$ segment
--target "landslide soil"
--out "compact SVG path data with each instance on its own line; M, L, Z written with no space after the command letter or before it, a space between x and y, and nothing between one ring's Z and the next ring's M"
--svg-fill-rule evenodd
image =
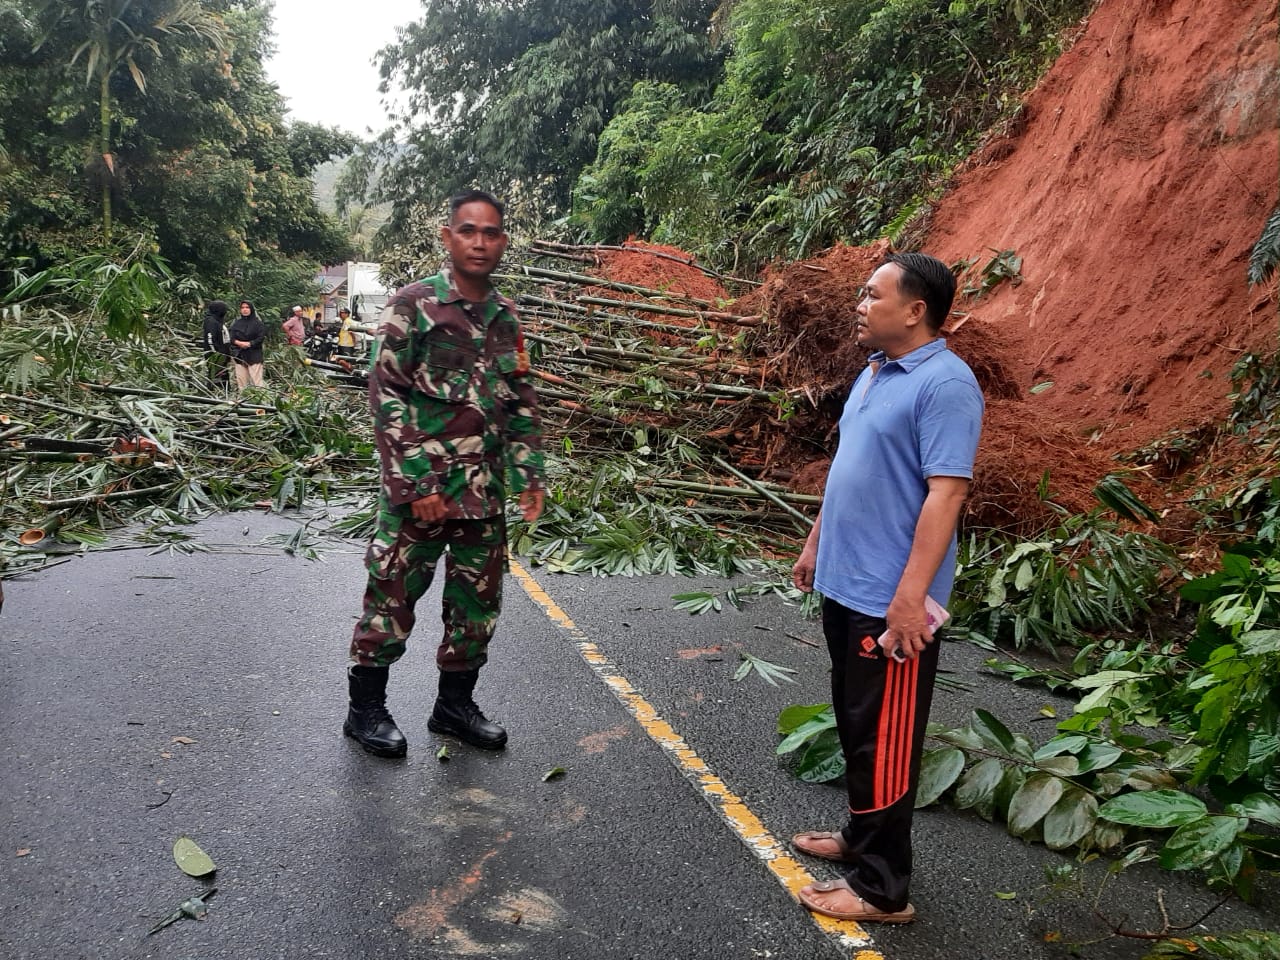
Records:
M1277 348L1276 286L1250 289L1245 279L1249 252L1276 200L1280 173L1279 77L1276 0L1216 0L1212 17L1194 0L1104 0L1080 28L1075 42L1028 95L1018 116L971 157L934 210L921 248L951 263L972 262L961 286L980 286L983 268L998 251L1012 250L1022 259L1021 276L979 297L960 297L945 332L951 347L971 364L987 395L988 408L970 505L971 521L1014 529L1033 529L1047 513L1036 491L1047 471L1053 500L1076 512L1096 505L1090 491L1102 475L1125 468L1115 458L1178 432L1203 438L1228 410L1231 368L1245 352L1271 352ZM808 262L777 265L765 273L763 285L732 308L766 318L756 362L799 401L791 420L754 425L741 458L806 493L821 489L840 405L866 357L850 336L858 290L888 247L837 247ZM624 253L604 265L610 275L715 301L730 296L694 267ZM1159 507L1176 500L1165 483L1180 465L1128 475L1128 483Z

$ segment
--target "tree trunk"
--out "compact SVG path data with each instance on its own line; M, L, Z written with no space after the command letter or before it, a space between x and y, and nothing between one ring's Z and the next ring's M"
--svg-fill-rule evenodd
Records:
M110 75L105 66L100 73L100 155L105 170L102 183L102 215L104 239L109 242L112 234L111 185L115 174L113 161L110 150L110 98L109 85ZM104 53L104 64L109 62Z

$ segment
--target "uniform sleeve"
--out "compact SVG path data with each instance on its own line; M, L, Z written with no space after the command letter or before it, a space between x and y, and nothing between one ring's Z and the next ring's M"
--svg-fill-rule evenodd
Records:
M528 353L520 323L513 304L508 301L504 304L516 323L516 368L507 378L513 396L507 401L506 430L504 445L509 491L516 494L529 490L535 491L543 488L544 459L541 441L541 421L536 393L533 387Z
M376 441L380 455L383 489L392 504L403 504L441 492L440 472L423 449L422 437L413 416L414 408L411 395L416 364L413 333L416 327L417 308L406 296L397 296L384 308L372 348L368 380L368 394Z

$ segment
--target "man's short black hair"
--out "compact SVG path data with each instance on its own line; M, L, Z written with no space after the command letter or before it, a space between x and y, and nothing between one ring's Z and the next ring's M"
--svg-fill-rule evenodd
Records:
M496 197L485 191L477 189L472 189L457 194L451 197L448 204L448 220L451 224L456 217L459 209L464 205L475 202L484 202L491 206L497 211L499 219L499 226L504 226L505 214L505 207Z
M909 252L887 254L882 264L895 264L900 267L899 284L900 290L904 295L925 301L926 307L926 323L932 332L936 333L941 329L951 310L957 285L955 277L949 267L937 258L921 253Z

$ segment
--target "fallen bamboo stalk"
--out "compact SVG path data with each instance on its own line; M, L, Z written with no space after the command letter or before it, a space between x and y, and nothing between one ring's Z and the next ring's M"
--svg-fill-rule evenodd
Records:
M752 480L753 487L739 487L663 478L652 481L651 485L685 490L711 495L753 499L761 497L768 499L776 497L780 501L785 498L794 502L804 504L820 505L822 498L809 495L791 493L779 494L771 491ZM799 517L810 523L808 518L796 511ZM792 510L789 506L779 503L787 509Z
M128 421L110 417L49 402L0 392L0 401L8 400L88 420L115 425L127 425Z
M175 436L180 437L190 442L208 444L216 447L255 454L260 453L259 449L228 441L210 437L206 437L197 433L182 431L175 431Z
M138 498L172 490L174 485L160 485L132 490L115 491L107 493L89 494L77 497L54 500L32 500L33 503L44 508L53 509Z
M675 324L666 324L625 315L596 310L590 307L529 294L522 294L515 299L521 309L522 318L539 318L545 316L541 308L555 309L561 312L609 322L615 322L682 335L708 332L703 328L692 328ZM534 309L523 309L526 304L532 304Z
M608 298L589 296L580 296L578 302L627 309L658 313L665 315L692 318L749 327L756 327L760 325L760 316L743 316L730 313L706 310L689 310L673 307L666 307L641 301L633 302L613 300Z
M39 525L31 527L21 533L18 538L18 542L25 547L32 548L55 535L65 522L65 514L59 511L49 514Z
M195 403L274 412L278 412L274 405L254 404L241 401L237 399L205 397L197 395L176 394L150 389L81 382L80 387L93 391L128 396L152 397L171 400L183 400ZM0 395L1 400L5 395Z
M683 264L697 269L706 275L718 280L756 286L761 285L761 281L746 279L724 274L697 263L696 259L680 257L666 252L637 246L596 244L590 245L574 245L545 240L535 240L531 242L534 248L541 247L549 251L617 251L643 254Z
M811 529L813 521L801 512L793 507L776 494L768 490L759 482L743 473L725 461L717 455L712 455L712 461L728 471L739 479L756 489L769 500L788 512L800 521L805 532Z
M593 275L554 271L527 265L513 265L528 279L551 279L582 286L593 287L638 295L644 297L690 303L700 307L710 307L715 306L711 301L671 292L615 281ZM495 274L495 279L520 280L521 276L508 274Z
M97 459L102 459L106 457L105 453L97 453L86 451L68 451L30 450L18 448L0 450L0 459L9 460L20 460L30 462L87 462Z

